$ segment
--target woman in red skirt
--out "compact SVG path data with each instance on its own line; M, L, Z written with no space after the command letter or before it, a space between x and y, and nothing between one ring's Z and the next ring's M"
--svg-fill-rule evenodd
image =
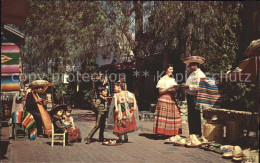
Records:
M128 142L127 132L128 133L137 130L137 127L135 119L134 112L137 108L136 101L134 97L129 91L122 90L123 84L125 83L115 83L114 88L115 92L118 92L114 94L114 107L115 105L114 114L114 128L113 133L119 137L118 143L123 143L122 139L122 135L124 135L124 142ZM129 103L130 101L134 101L134 105L132 107Z
M175 103L174 92L176 91L177 85L176 81L175 80L172 76L173 69L173 65L169 64L165 67L166 74L159 81L156 87L157 88L159 88L159 96L155 112L155 117L153 131L155 133L171 136L181 134L181 118L179 110L176 105Z

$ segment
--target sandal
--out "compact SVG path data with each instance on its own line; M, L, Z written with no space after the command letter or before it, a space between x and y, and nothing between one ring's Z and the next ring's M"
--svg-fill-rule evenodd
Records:
M189 140L186 144L187 147L199 147L202 143L203 142L199 141L197 137L195 136L197 135L192 134L191 136L190 134Z
M175 142L174 145L177 146L185 146L186 142L187 141L183 138L179 139L181 140Z
M116 140L108 140L110 141L106 141L102 142L102 145L115 146L120 145L119 142L118 144Z
M165 140L165 144L173 144L178 141L182 139L181 138L179 135L175 135L177 136L173 136Z

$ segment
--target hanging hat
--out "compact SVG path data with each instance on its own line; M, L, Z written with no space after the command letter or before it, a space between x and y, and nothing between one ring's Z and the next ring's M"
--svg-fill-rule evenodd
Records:
M200 56L191 56L187 57L183 59L183 63L187 64L187 65L191 63L191 62L195 62L201 64L203 64L205 62L205 58Z
M57 112L62 109L62 110L66 111L64 110L67 109L67 105L63 104L59 105L57 105L50 111L50 115L52 115L56 114L56 112Z
M44 80L36 80L32 82L31 81L30 88L32 88L33 89L39 87L44 87L49 86L50 83L48 81Z

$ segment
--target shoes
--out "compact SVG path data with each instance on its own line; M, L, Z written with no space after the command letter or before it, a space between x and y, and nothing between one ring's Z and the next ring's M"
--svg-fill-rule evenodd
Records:
M90 144L91 142L91 138L87 138L86 141L85 145L86 144Z
M165 140L165 144L173 144L178 141L182 139L181 138L179 135L175 135L177 136L173 136Z
M121 139L119 139L115 141L117 142L115 143L119 144L123 144L123 140Z
M41 134L38 135L39 138L43 138L43 135Z
M113 146L122 145L122 140L120 144L120 141L116 140L108 140L110 141L106 141L102 142L102 145Z
M77 142L81 142L82 140L83 139L79 138L78 137Z
M122 142L127 143L128 143L128 135L126 134L124 134L124 141Z
M207 139L203 136L201 137L202 141L201 143L204 144L209 143Z
M191 136L190 134L189 140L186 144L187 147L197 147L201 145L202 143L203 142L199 141L196 135L192 134Z
M69 142L68 142L64 145L67 146L73 146L73 144Z
M102 137L101 136L98 140L98 142L104 142L104 138Z
M184 146L186 144L186 140L183 138L179 139L174 143L174 145L179 146Z

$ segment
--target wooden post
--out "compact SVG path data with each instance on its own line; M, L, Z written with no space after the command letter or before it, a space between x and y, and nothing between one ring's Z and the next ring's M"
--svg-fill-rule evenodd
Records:
M257 121L258 125L259 124L259 120L260 106L260 99L259 101L260 95L259 97L260 89L260 64L259 66L260 62L260 55L256 56L255 55L256 63L256 108L258 112ZM257 139L259 135L259 127L257 127L256 135Z
M258 112L258 116L260 112L259 104L260 100L259 102L259 90L260 92L259 85L259 76L260 78L259 72L260 74L259 69L259 59L260 57L256 55L255 58L255 66L256 66L254 71L256 72L256 83L255 96L256 98L255 103L255 107L257 107L252 109L252 113L250 114L252 114L250 119L248 125L246 136L248 139L250 130L251 129L250 124L252 124L254 118L255 112ZM259 130L257 126L256 136L258 139L259 132L258 134ZM259 125L259 115L257 118L258 123Z

